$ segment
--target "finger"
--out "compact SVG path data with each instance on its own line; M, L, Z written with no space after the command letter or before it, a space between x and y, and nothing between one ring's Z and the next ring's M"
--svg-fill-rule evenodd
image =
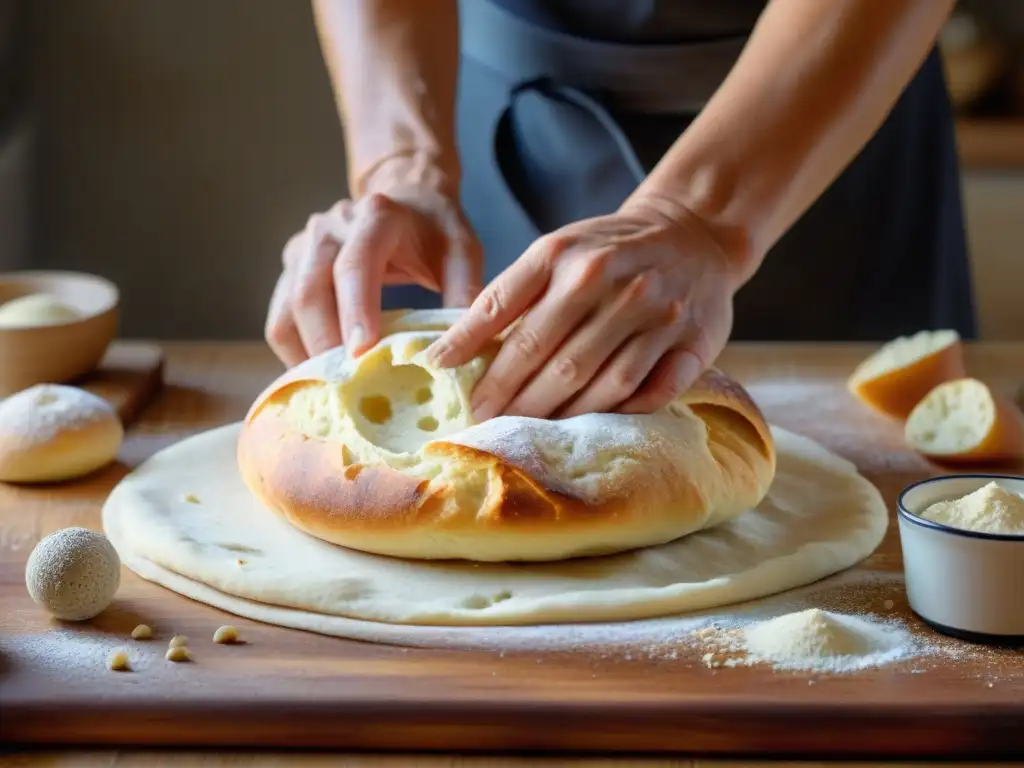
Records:
M688 346L673 349L666 353L657 363L646 380L635 393L617 408L617 412L639 414L652 413L671 403L690 388L704 369L704 365L696 353Z
M290 368L305 360L308 356L294 321L289 301L290 283L290 276L287 270L278 277L270 302L264 334L269 346L286 367Z
M304 250L298 257L291 286L290 301L298 332L307 351L313 357L341 343L341 335L335 307L334 290L331 269L339 250L338 240L331 236L332 222L323 214L313 214L307 226L307 237Z
M407 225L400 220L404 211L384 195L370 195L349 232L349 236L334 265L333 278L336 288L337 316L340 320L342 337L351 354L358 356L374 345L379 340L382 291L387 265L393 258L402 228Z
M457 231L448 237L449 246L443 264L443 302L445 307L470 307L482 289L482 258L481 247L474 236L459 227Z
M441 285L425 263L420 254L409 249L403 249L402 252L395 253L389 262L385 273L403 274L407 276L405 282L417 284L427 289L439 293L443 290Z
M665 320L665 309L658 306L654 282L657 278L651 273L643 273L634 277L611 302L606 302L592 317L575 331L503 411L506 415L516 415L547 419L560 407L588 387L605 363L627 339L641 332L653 322ZM617 404L631 392L609 402L608 407Z
M615 352L583 390L557 413L557 418L567 418L588 413L618 412L622 403L634 395L645 382L660 359L678 343L686 330L680 323L682 308L681 302L673 302L662 323L632 337Z
M542 237L482 291L472 303L470 307L428 350L428 356L434 364L443 367L454 367L470 361L485 344L496 336L530 307L543 292L551 276L551 265L560 250L557 242Z
M596 291L567 288L551 290L523 316L505 340L484 376L475 386L471 398L471 405L475 420L484 421L506 411L507 406L513 401L520 389L558 350L560 346L574 331L582 320L593 311L600 296Z

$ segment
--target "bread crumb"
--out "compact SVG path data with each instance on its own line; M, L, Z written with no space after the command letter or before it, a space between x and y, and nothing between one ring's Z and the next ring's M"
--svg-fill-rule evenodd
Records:
M195 504L199 504L200 502L199 498L193 493L186 493L183 497L184 501Z
M131 638L138 640L149 639L152 637L153 633L152 629L148 625L140 624L133 629L131 633Z
M169 648L183 647L187 646L189 639L187 636L181 635L176 635L172 637L168 644Z
M894 606L894 602L891 600L885 600L883 604L884 609L889 610L891 610Z
M128 650L122 647L114 649L108 658L108 666L111 671L126 671L130 669L129 662L129 657Z
M169 647L165 655L165 659L174 662L184 662L191 661L191 654L187 647L183 645Z
M217 629L213 636L213 642L221 644L229 644L236 643L238 639L238 631L234 626L226 625Z

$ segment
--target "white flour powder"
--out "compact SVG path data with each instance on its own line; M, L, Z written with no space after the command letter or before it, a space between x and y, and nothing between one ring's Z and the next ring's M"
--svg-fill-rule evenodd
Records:
M714 649L704 655L704 662L709 666L734 666L767 663L778 669L808 670L847 672L887 664L913 655L917 649L911 635L900 628L874 622L866 618L811 608L747 625L743 628L723 631L705 630L697 634Z
M46 383L33 386L12 395L0 401L0 432L9 443L27 448L47 442L66 430L80 429L87 424L109 418L114 409L107 401L85 390L70 386Z
M995 482L991 482L978 490L959 499L939 502L931 505L921 514L923 518L956 528L988 533L1024 535L1024 498L1000 486Z

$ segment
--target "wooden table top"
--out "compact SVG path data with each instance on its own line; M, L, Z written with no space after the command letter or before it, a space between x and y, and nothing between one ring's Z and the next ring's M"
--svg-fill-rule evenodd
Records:
M54 628L46 616L30 603L23 585L24 562L36 541L57 528L75 524L99 529L99 508L108 491L132 467L159 450L187 436L241 418L256 395L281 369L262 343L166 343L166 383L163 392L130 429L117 466L54 494L41 516L33 518L6 489L0 489L0 590L5 610L0 615L0 634L41 632ZM938 470L902 447L900 426L865 411L844 394L843 382L853 366L873 348L865 345L734 344L721 356L720 365L746 384L772 423L809 435L857 464L891 502L900 487ZM31 752L0 759L0 765L137 765L157 757L166 765L318 765L337 760L339 755L222 753L142 753L134 746L111 751ZM917 684L939 699L950 689L966 701L991 701L992 713L1024 705L1024 677L999 677L1016 666L1024 669L1024 656L1012 651L987 657L988 675L973 676L967 667L922 676L885 689L897 700ZM668 766L755 765L705 760L522 758L457 758L453 756L375 756L363 754L344 764L445 766L580 765L603 766L633 764ZM969 373L1003 390L1024 395L1024 343L970 344L966 354ZM863 567L899 571L899 546L895 524L884 543ZM148 600L167 592L127 574L130 593ZM796 689L751 670L751 685L770 683L783 698ZM935 740L956 744L949 735L956 721L942 716L936 720ZM269 638L292 631L257 624L251 631L260 633L260 644L274 644ZM348 642L310 635L305 647ZM893 742L893 758L906 756L906 751ZM849 683L836 689L857 696ZM0 669L0 683L11 670ZM1024 472L1024 465L1011 471Z

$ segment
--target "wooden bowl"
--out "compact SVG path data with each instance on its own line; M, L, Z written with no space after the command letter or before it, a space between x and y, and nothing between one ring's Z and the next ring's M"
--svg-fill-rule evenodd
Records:
M0 274L0 304L28 294L43 293L51 295L78 312L79 318L58 324L0 329L0 398L39 383L67 383L88 373L99 364L116 333L118 321L119 291L113 283L95 275L62 271L22 271Z

